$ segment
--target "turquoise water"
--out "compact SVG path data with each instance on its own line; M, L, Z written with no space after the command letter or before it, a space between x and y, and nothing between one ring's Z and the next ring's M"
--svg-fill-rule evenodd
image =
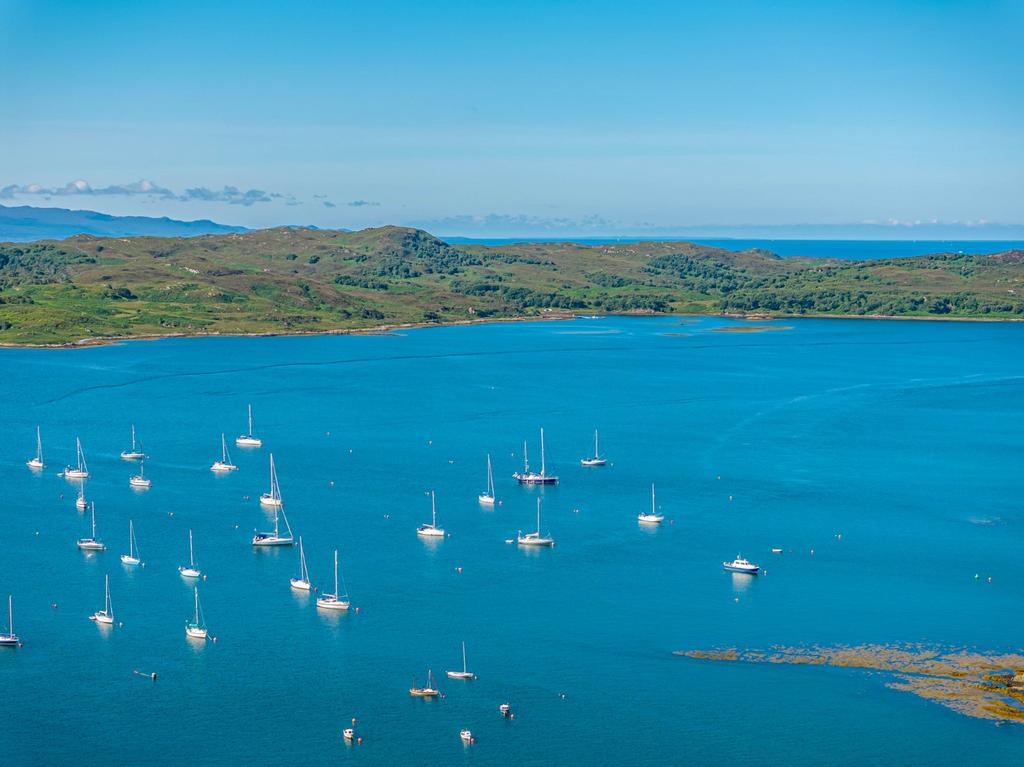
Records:
M676 764L1018 764L1024 727L973 720L887 686L881 675L833 669L707 663L674 657L672 649L907 641L1019 652L1024 631L1024 584L1019 567L1024 514L1024 334L1014 324L795 320L789 332L713 333L726 319L611 318L418 330L393 336L166 340L70 351L0 350L0 370L7 394L0 423L4 500L0 594L13 593L21 649L0 652L4 705L0 750L9 764L193 763ZM313 579L327 585L335 546L357 614L325 617L287 583L298 572L297 550L254 551L248 539L271 521L253 499L266 488L272 450L294 532L303 536ZM74 458L74 437L80 434L94 478L88 486L108 552L84 556L73 543L88 532L88 518L73 509L74 489L55 473ZM193 528L205 615L217 643L189 644L183 631L193 592L175 569L187 560L187 529ZM546 430L549 464L563 479L557 488L523 489L512 482L526 438L536 463L539 425ZM251 400L263 450L230 449L242 470L220 478L207 469L219 453L219 434L241 434ZM520 529L531 529L538 494L557 547L530 553L504 543ZM154 488L139 495L126 486L134 466L118 459L135 421ZM105 572L121 628L105 634L86 617L102 605ZM449 538L431 546L414 529L429 518L431 488ZM406 695L414 674L421 683L430 667L447 697L429 703ZM131 572L119 563L131 517L147 567ZM655 530L640 529L634 517L648 505L651 480L667 522ZM768 568L754 580L720 570L738 551ZM33 453L35 424L42 425L47 470L36 477L22 463ZM490 512L478 505L491 452L500 505ZM458 667L462 639L478 681L446 681L443 670ZM596 426L610 467L582 469ZM364 743L346 748L339 731L354 716ZM468 725L479 742L464 750L457 733ZM507 700L518 714L508 723L496 711ZM158 672L156 683L133 675L133 669Z

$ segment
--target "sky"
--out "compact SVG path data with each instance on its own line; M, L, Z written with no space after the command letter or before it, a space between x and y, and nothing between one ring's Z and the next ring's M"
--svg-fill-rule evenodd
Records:
M252 227L292 224L353 228L389 223L420 226L441 235L500 236L760 232L808 233L825 225L894 231L907 237L936 228L981 237L1006 225L1024 232L1024 0L932 0L635 2L388 2L217 2L0 0L0 204L83 208L111 213L209 219Z

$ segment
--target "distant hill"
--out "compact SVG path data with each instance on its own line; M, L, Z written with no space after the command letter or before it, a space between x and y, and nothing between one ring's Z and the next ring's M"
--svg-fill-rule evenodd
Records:
M455 246L417 229L390 226L349 232L287 227L202 237L97 237L86 235L27 244L0 244L0 343L66 343L88 338L172 335L319 332L414 323L447 323L489 318L537 317L549 312L586 312L840 316L886 316L948 318L1024 318L1024 250L983 256L954 253L867 261L788 257L757 249L735 251L683 242L645 242L595 245L561 242Z
M245 231L243 227L223 225L207 220L182 221L164 217L126 216L114 216L93 211L27 206L11 207L0 205L0 242L27 242L44 239L62 239L78 234L118 237L129 236L146 236L189 237L208 234L222 234Z

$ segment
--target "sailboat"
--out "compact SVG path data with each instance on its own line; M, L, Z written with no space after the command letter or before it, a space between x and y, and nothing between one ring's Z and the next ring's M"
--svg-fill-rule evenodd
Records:
M76 437L76 443L77 463L75 467L66 467L62 475L68 479L87 479L90 475L85 461L84 454L81 446L80 439Z
M448 678L464 680L471 680L476 679L476 675L468 671L467 666L465 642L463 640L462 645L463 669L460 671L447 671L446 674Z
M260 497L260 504L269 507L281 507L283 503L273 455L271 452L270 457L270 487L269 492L263 493Z
M530 471L526 450L526 445L524 442L524 468L523 472L517 472L512 475L520 484L529 485L545 485L558 483L558 477L554 475L547 475L545 467L545 454L544 431L541 427L540 432L541 458L541 468L540 472Z
M651 513L638 513L638 522L646 524L659 524L664 521L664 516L657 513L655 503L655 486L652 482L651 491Z
M144 477L144 461L140 461L140 472L138 475L134 475L128 480L131 487L139 489L148 489L152 486L152 481Z
M426 687L416 687L415 677L413 680L413 685L409 690L410 696L417 697L428 698L437 697L441 692L436 688L432 672L428 670L428 682Z
M84 511L88 505L84 493L84 482L79 490L79 493L77 497L75 502L76 508L80 511Z
M598 432L595 428L594 437L594 456L589 458L583 458L580 462L583 467L598 467L605 466L608 461L604 458L600 457L598 446Z
M186 622L185 633L188 638L203 639L207 639L208 630L203 617L198 594L198 588L194 586L195 608L194 620Z
M101 551L105 550L105 545L96 538L95 507L94 501L91 505L91 536L87 538L82 538L77 541L77 545L79 549L89 551Z
M129 521L129 553L121 555L120 559L125 565L137 566L142 564L139 554L132 520Z
M550 547L554 546L554 539L549 536L542 536L540 519L541 511L541 499L537 498L537 528L536 532L523 534L520 530L517 537L517 544L527 546L546 546Z
M248 409L248 433L238 436L235 441L236 445L242 447L262 447L262 440L253 435L253 427L252 408L250 403Z
M41 437L40 427L37 425L37 452L35 457L27 461L26 463L29 468L35 470L40 470L45 468L42 452Z
M145 454L141 449L141 444L137 445L136 442L136 434L134 424L131 427L132 439L131 448L121 452L120 456L122 460L140 460L145 458Z
M108 625L114 624L114 615L109 587L109 575L105 575L105 604L104 609L96 612L89 618L99 624Z
M211 471L220 473L234 471L238 470L238 466L233 464L227 449L225 436L222 432L222 455L221 459L214 462L211 466Z
M284 510L282 506L275 508L274 523L274 528L273 532L258 532L253 536L252 543L253 546L289 546L294 544L294 538ZM279 526L279 517L283 517L287 533L282 536Z
M299 539L300 561L300 574L298 578L291 578L290 581L291 588L298 590L305 591L311 590L311 585L301 535Z
M487 489L477 497L480 504L492 507L495 503L495 494L491 458L489 454L487 456Z
M0 646L12 646L16 647L20 644L19 637L14 633L13 626L13 597L9 594L9 621L7 633L0 633Z
M318 608L336 611L346 611L351 606L346 592L343 596L339 590L338 561L338 553L336 549L334 552L334 592L331 594L323 594L317 598L316 604Z
M446 531L436 526L436 508L434 491L431 491L432 517L432 523L420 525L417 529L417 535L430 538L437 537L444 537Z
M179 566L179 572L183 577L194 578L199 578L202 574L200 570L196 567L194 560L193 543L192 531L190 528L189 533L189 546L190 558L188 566Z

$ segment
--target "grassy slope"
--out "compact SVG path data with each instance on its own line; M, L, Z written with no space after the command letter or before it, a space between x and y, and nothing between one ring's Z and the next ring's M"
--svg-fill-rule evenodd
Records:
M707 313L724 311L832 314L892 314L909 316L1024 317L1024 252L987 256L946 255L864 262L779 257L763 251L734 252L684 243L644 243L589 246L561 243L452 247L418 230L386 227L349 233L286 228L193 238L97 238L83 235L58 242L0 246L0 343L58 343L99 336L213 332L226 333L312 331L539 314L543 310Z

